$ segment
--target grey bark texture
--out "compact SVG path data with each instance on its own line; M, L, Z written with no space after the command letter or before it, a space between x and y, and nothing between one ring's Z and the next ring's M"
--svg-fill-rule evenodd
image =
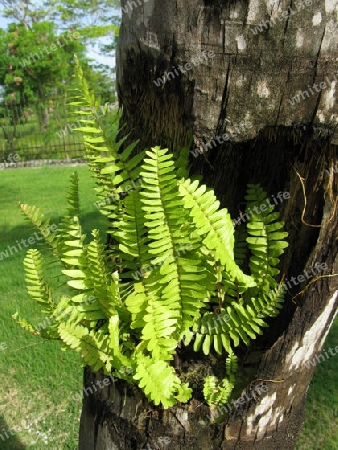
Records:
M249 400L232 408L220 424L210 424L206 418L210 411L198 395L189 403L164 411L149 404L140 392L118 381L108 388L84 399L80 435L80 450L129 449L213 450L224 449L293 449L305 418L306 393L315 368L304 364L319 355L337 310L338 296L338 229L338 174L334 169L338 161L336 126L337 121L338 57L338 0L300 2L244 0L146 0L122 1L124 10L118 48L118 94L131 139L140 139L143 147L162 145L175 152L189 141L189 133L193 134L192 172L202 174L204 183L214 187L217 195L235 219L243 209L243 201L247 183L260 183L270 196L287 191L291 197L279 205L289 236L289 246L279 269L291 283L283 310L261 337L246 348L239 347L240 367L237 397L244 396ZM263 384L268 391L258 396L251 395L257 384ZM97 377L87 368L84 375L86 386ZM316 263L324 265L311 278L299 275L309 274ZM194 364L189 353L182 367Z

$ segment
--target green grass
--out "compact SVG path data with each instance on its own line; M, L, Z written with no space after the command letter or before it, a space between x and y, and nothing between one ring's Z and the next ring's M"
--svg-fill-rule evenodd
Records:
M38 313L38 309L26 292L24 280L23 262L26 252L24 248L0 262L0 434L12 427L22 424L24 429L3 442L0 437L0 448L4 450L32 449L75 450L77 446L81 402L72 400L72 396L81 392L82 386L82 372L80 356L70 351L62 352L59 343L42 340L27 333L15 324L11 317L16 310L36 324L43 319ZM27 240L34 232L21 214L17 205L18 201L38 205L51 219L51 223L57 223L66 211L65 194L70 174L75 170L79 173L80 187L80 197L82 201L82 222L85 233L96 227L104 231L104 219L98 213L94 205L95 197L93 190L94 183L86 167L72 168L55 168L46 167L37 169L22 169L8 170L0 172L1 235L0 242L0 254L10 246L14 246L23 239ZM333 450L338 448L338 394L335 388L338 369L338 355L319 364L308 392L308 407L306 424L296 450ZM338 343L338 320L333 326L325 345L325 349L337 347ZM59 279L53 268L51 274L56 285ZM1 351L1 343L6 343L7 349Z
M37 325L43 318L25 290L23 263L26 250L21 242L22 250L17 252L13 248L12 255L0 262L0 298L1 302L0 315L0 343L5 342L8 348L0 351L0 434L12 427L19 425L25 419L32 429L21 432L3 442L0 437L0 448L5 450L22 448L47 449L76 449L81 402L72 400L72 395L80 393L82 388L82 372L80 356L71 351L61 352L59 342L46 341L31 335L18 327L11 317L16 310ZM17 244L23 239L27 240L35 232L23 218L17 204L21 202L38 205L51 219L51 223L57 223L65 212L66 204L64 198L70 175L75 169L79 173L83 226L86 233L95 227L103 230L104 218L100 216L95 206L94 184L87 167L69 168L53 168L46 167L39 169L19 169L3 171L0 176L1 229L0 253ZM42 420L36 420L35 415L42 413Z
M310 384L307 400L307 408L306 421L299 440L297 444L296 450L334 450L338 449L338 392L337 385L338 363L338 355L335 355L318 364L313 378ZM333 324L324 346L323 353L332 347L333 352L338 345L338 319L336 319ZM331 353L327 352L328 356Z

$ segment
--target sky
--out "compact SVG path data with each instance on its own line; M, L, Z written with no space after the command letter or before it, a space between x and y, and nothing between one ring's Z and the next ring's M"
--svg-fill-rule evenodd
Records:
M87 48L87 53L88 57L93 59L96 62L100 64L104 64L112 68L115 66L115 58L113 57L108 57L99 54L99 43L109 43L110 41L109 37L104 37L106 38L100 38L96 39L96 44ZM7 29L7 25L11 22L13 22L13 20L8 19L2 16L0 11L0 28ZM119 12L117 9L116 13L118 16Z

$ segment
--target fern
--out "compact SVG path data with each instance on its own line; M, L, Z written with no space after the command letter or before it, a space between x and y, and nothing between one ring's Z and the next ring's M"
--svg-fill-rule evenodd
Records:
M31 297L35 300L45 309L40 310L46 314L52 314L55 308L54 302L52 296L51 290L45 281L42 267L43 263L42 255L38 250L34 249L29 249L25 258L24 263L26 271L26 275L25 279L28 291Z
M26 219L33 225L38 232L40 232L44 240L53 251L53 254L57 255L58 249L56 238L57 234L57 227L55 224L51 225L50 223L50 219L45 219L44 214L41 213L39 209L34 206L30 206L26 204L20 204L19 206Z
M153 401L155 405L159 405L161 402L165 409L166 408L171 407L179 401L186 402L190 397L191 393L191 389L185 384L182 385L180 379L176 376L173 368L168 365L165 361L153 359L142 354L136 355L137 369L133 379L139 381L139 385L144 391L148 398Z
M235 383L235 374L237 371L237 358L235 354L230 350L227 358L226 359L226 377L220 381L214 376L210 376L206 377L203 392L207 403L210 407L212 412L217 406L224 405L228 400L233 390Z
M109 247L103 244L97 230L93 230L88 243L81 228L77 175L73 173L67 196L67 212L56 231L45 237L52 253L59 261L64 282L61 299L57 304L53 299L57 296L49 288L43 267L43 256L36 250L29 250L25 260L26 280L29 293L51 319L52 325L42 330L15 315L17 322L28 331L46 338L60 339L63 345L80 353L85 364L139 386L151 402L166 408L190 400L192 391L187 383L183 383L173 368L173 361L178 346L184 345L208 355L214 351L225 364L226 376L222 381L211 375L205 379L204 393L207 402L212 408L227 401L235 385L237 362L233 349L241 343L248 344L267 326L265 319L276 315L282 304L284 292L277 280L279 258L286 246L283 224L271 205L261 214L252 214L245 230L236 232L236 244L233 224L228 211L221 207L212 189L188 177L188 163L189 147L184 148L177 158L166 149L156 147L140 152L136 142L127 145L125 137L121 139L117 125L121 116L117 114L110 130L105 129L99 116L99 103L85 81L77 62L78 88L70 103L77 108L90 167L96 180L96 188L101 211L107 218L108 233L113 236ZM41 232L50 226L40 211L27 205L21 205L22 211ZM257 185L248 185L247 212L267 199L266 193ZM248 259L248 270L242 268Z
M235 263L241 267L247 259L247 253L248 251L246 239L247 237L247 232L245 227L238 227L235 229L234 236L235 240L234 255Z
M109 351L109 339L106 334L99 330L95 332L89 331L87 327L79 325L65 324L61 323L58 328L59 333L62 340L67 346L81 353L84 362L92 367L94 371L98 371L102 368L106 374L110 373L112 367L111 364L111 355Z
M246 212L250 211L247 229L248 233L247 241L251 254L249 265L252 275L260 288L267 292L271 290L271 287L276 287L277 284L274 278L278 275L279 271L275 266L279 263L279 257L283 252L287 244L283 239L287 237L287 233L282 231L284 223L277 220L279 216L274 210L274 206L270 205L263 209L259 206L266 202L267 195L259 185L248 185L248 195L245 197L248 202ZM259 213L255 212L259 208Z
M138 142L134 142L122 150L122 146L128 136L118 140L119 127L118 126L121 116L119 113L114 117L110 127L109 132L103 127L103 123L108 111L108 108L103 108L100 115L100 103L95 97L94 93L90 91L87 83L83 75L82 69L77 58L75 58L76 69L76 76L79 87L74 93L73 101L70 102L70 106L75 106L76 110L73 114L80 115L80 123L84 125L75 129L84 133L84 142L86 149L90 169L94 172L97 185L98 205L101 212L113 220L117 219L123 212L121 201L125 192L128 192L131 184L139 179L139 172L140 170L139 163L143 160L144 152L134 155L132 154ZM117 228L108 231L113 235ZM85 118L90 114L94 119Z
M192 183L189 179L180 181L180 191L185 200L185 208L189 209L196 227L196 232L200 235L204 237L203 243L214 255L215 259L219 261L233 277L243 282L248 286L254 286L255 282L252 278L244 274L234 260L234 231L232 222L229 214L226 209L219 209L220 203L216 198L212 190L207 188L205 185L200 185L197 180Z
M141 194L142 209L145 213L145 223L148 233L149 245L149 253L155 258L151 261L155 264L165 258L163 263L158 271L153 271L153 275L160 275L157 280L163 287L161 294L161 298L167 311L172 311L172 318L178 318L176 329L177 337L188 328L193 325L194 320L200 316L199 310L207 299L207 293L202 283L198 282L204 279L206 275L201 259L197 256L200 240L193 236L193 229L190 224L188 212L184 208L183 199L180 198L174 168L174 163L172 157L167 151L156 148L145 153L150 157L145 160L142 173L144 181L144 188ZM182 257L176 257L176 248L187 246L192 249Z
M208 405L210 406L217 405L221 405L225 404L230 396L234 386L226 377L220 383L216 376L209 376L205 378L205 383L203 391L204 396Z

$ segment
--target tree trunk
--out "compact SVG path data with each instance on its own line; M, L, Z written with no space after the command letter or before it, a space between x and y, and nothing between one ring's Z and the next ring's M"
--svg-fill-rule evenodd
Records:
M338 180L336 170L338 158L337 138L334 131L338 110L335 98L338 84L337 43L337 1L267 2L228 0L154 0L129 2L122 0L124 11L118 49L118 91L131 139L140 138L142 146L161 145L175 151L189 141L189 132L193 132L192 172L201 174L205 183L214 187L218 197L234 219L240 215L247 183L260 183L271 197L288 191L290 198L279 205L289 236L289 245L280 267L289 288L283 310L269 325L264 334L247 348L237 348L240 364L238 397L243 397L228 410L220 424L210 424L207 417L211 410L196 396L188 405L180 405L165 411L148 404L142 393L118 380L108 388L84 399L80 435L80 450L181 449L293 449L304 422L306 393L315 367L305 365L320 354L336 312L338 301L338 224L337 200ZM85 370L85 384L102 375ZM266 392L255 395L258 384L264 384Z

